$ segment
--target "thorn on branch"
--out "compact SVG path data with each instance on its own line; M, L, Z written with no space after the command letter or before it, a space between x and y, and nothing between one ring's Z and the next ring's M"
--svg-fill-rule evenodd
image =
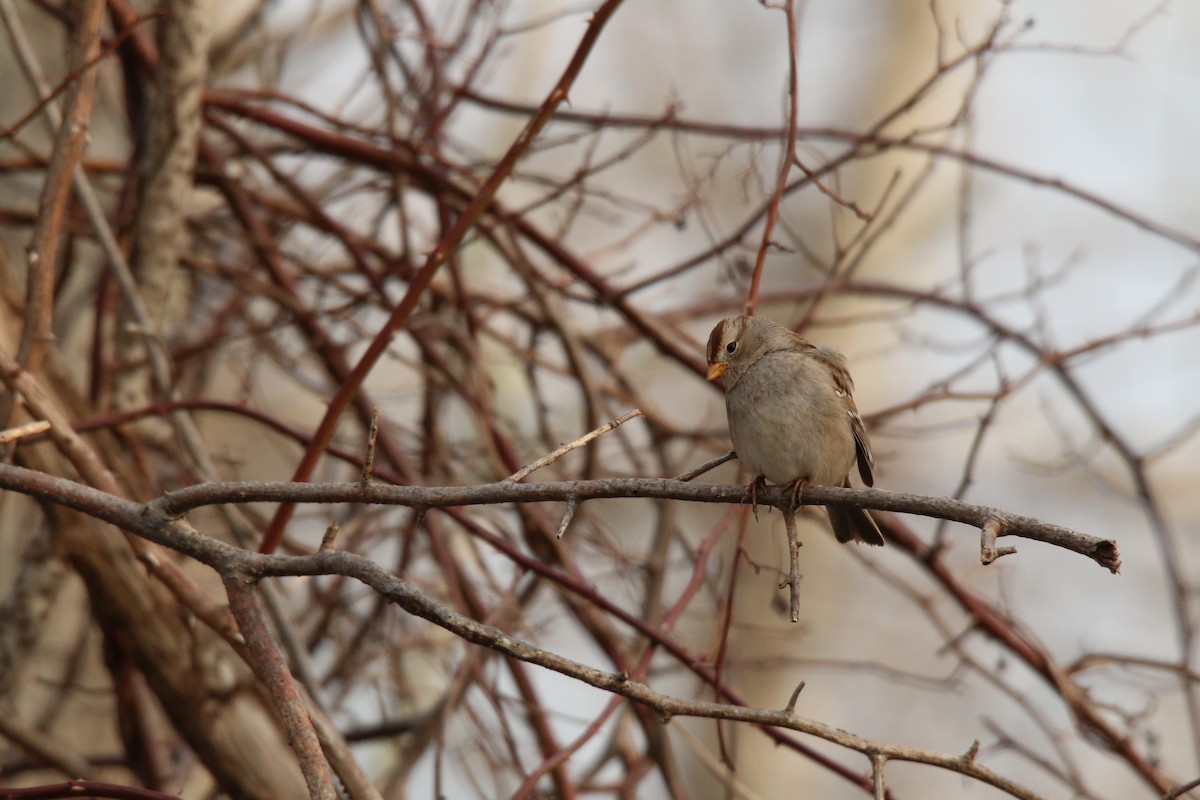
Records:
M318 552L328 552L332 550L334 542L339 532L339 527L336 521L332 521L327 528L319 545Z
M962 757L962 761L967 764L973 764L980 750L980 743L978 739L975 739L969 749Z
M806 685L804 681L800 681L792 693L784 710L785 714L791 717L794 713L796 704L800 694Z
M564 514L559 524L557 531L557 538L561 539L564 535L577 510L579 503L578 497L572 494L568 499Z
M1002 533L1002 527L999 519L992 517L987 520L981 530L981 563L986 566L1006 555L1015 554L1018 550L1014 547L996 547L996 538Z
M373 407L371 420L368 431L367 448L362 471L362 483L367 486L372 482L373 476L373 465L375 456L378 431L379 411L377 406Z

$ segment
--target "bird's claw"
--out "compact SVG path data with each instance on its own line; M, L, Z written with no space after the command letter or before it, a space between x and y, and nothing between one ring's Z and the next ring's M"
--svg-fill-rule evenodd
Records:
M798 508L801 504L803 489L807 486L810 481L808 477L800 477L793 481L789 486L789 495L792 509Z
M749 499L756 522L758 521L757 506L757 496L760 489L765 491L766 483L765 475L757 475L748 486L746 494L743 499L743 504Z

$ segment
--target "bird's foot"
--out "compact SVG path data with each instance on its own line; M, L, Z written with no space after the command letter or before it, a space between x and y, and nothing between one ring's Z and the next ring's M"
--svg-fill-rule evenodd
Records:
M801 476L788 484L791 509L794 510L801 505L803 490L810 482L809 478L805 476Z
M757 498L759 490L765 490L766 486L766 481L765 476L760 474L754 478L748 486L746 493L742 501L743 505L749 499L756 522L758 521L757 506Z

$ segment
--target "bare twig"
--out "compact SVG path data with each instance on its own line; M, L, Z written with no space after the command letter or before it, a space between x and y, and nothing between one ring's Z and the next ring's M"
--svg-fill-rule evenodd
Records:
M794 623L799 623L799 592L800 588L799 561L799 554L802 544L799 537L795 520L795 508L790 504L782 510L786 530L789 558L788 576L780 583L779 588L788 587L789 591L789 602L790 620Z
M570 495L567 500L567 504L557 530L557 538L561 539L566 532L578 508L579 503L578 498L574 495Z
M294 473L294 480L307 480L331 436L344 409L424 295L437 272L488 208L503 182L508 179L518 160L531 146L558 106L567 99L569 92L605 25L621 4L621 0L606 0L592 15L579 45L536 116L531 118L472 199L428 256L410 282L404 297L381 326L345 382L340 385L313 437L313 443L306 451ZM285 503L277 510L264 537L261 549L270 553L277 546L294 509L290 503Z
M785 132L782 139L775 186L768 206L746 302L743 311L752 316L757 310L760 288L767 255L774 248L773 231L779 216L779 209L788 188L788 179L796 152L799 110L799 98L798 77L799 41L796 8L794 0L784 0L777 7L785 13L785 26L789 69L787 98L788 118Z
M1175 800L1185 795L1192 790L1200 787L1200 777L1196 779L1172 788L1170 791L1163 795L1163 800Z
M996 548L996 537L1002 533L1000 520L992 519L985 522L981 529L981 563L987 566L1003 556L1017 553L1016 547L1008 547Z
M379 418L378 407L374 407L367 434L366 454L363 460L361 483L368 484L372 483L377 440L379 429Z
M823 686L884 693L903 680L935 710L997 734L1012 790L1102 800L1139 779L1146 799L1197 792L1171 774L1191 774L1200 743L1194 587L1187 576L1185 465L1197 436L1194 413L1159 391L1151 444L1126 398L1200 338L1200 266L1145 270L1118 312L1082 320L1064 299L1126 278L1107 252L1115 229L1149 258L1200 252L1196 231L1166 224L1130 193L1081 188L1079 163L1062 159L1049 174L1019 149L997 158L977 150L1012 111L986 84L1028 54L1072 54L1080 68L1117 58L1132 80L1157 56L1143 45L1167 3L1130 13L1110 46L1045 41L1011 2L968 22L944 1L897 7L889 31L932 21L936 41L904 36L879 57L889 90L865 92L844 67L862 54L798 0L718 5L728 41L775 21L762 58L704 74L724 94L752 84L776 96L777 110L751 103L737 126L706 113L683 50L661 54L684 68L679 101L638 114L588 109L630 107L618 84L568 76L599 45L636 48L646 9L625 4L626 25L606 25L618 0L530 17L522 5L350 3L294 29L253 20L206 43L194 0L108 0L102 40L80 23L97 2L38 3L33 14L0 0L0 18L30 88L16 86L0 131L0 426L49 422L44 433L0 432L0 478L0 552L0 683L18 699L16 738L95 717L122 738L77 736L69 754L43 740L3 768L0 782L28 783L40 763L108 764L152 788L199 785L254 800L307 795L301 773L222 592L193 576L199 561L251 585L295 680L311 689L277 704L314 722L324 755L347 797L533 793L689 796L677 746L691 733L663 723L676 712L723 720L710 761L726 792L779 793L772 772L805 762L867 795L886 796L899 741L826 741L787 703L780 725L738 688L787 694L797 683L786 624L747 605L782 580L798 617L797 508L787 510L788 563L756 533L740 487L708 483L728 444L703 378L701 338L714 318L746 306L807 324L814 338L837 340L860 366L883 488L930 486L929 494L811 487L803 501L875 508L888 549L826 548L820 568L863 570L862 603L899 589L914 614L870 616L871 624L931 625L943 649L862 630L849 662L806 653ZM1121 546L1159 554L1139 565L1168 595L1167 614L1125 614L1143 627L1130 639L1119 614L1084 632L1092 653L1045 630L1075 621L1039 581L996 599L973 579L975 547L983 564L1015 552L1014 535L1080 553L1115 572L1120 554L1107 532L1120 519ZM123 124L94 126L91 156L59 161L65 97L96 77ZM332 38L363 70L338 96L293 79L313 36ZM1075 531L1007 512L1025 505L1001 469L1001 452L1044 475ZM850 75L824 126L801 126L802 88L823 72ZM579 681L613 679L565 710L549 700L541 664ZM1117 223L1080 238L1078 225L1025 228L1035 197L1047 210ZM579 44L566 71L534 58L551 26ZM636 406L644 421L605 432L603 446L561 445ZM389 759L357 762L337 724L353 717L356 742L386 741ZM904 737L891 702L866 702L862 726ZM810 621L821 646L858 608L846 600ZM926 754L932 768L973 776L979 742L962 755ZM746 724L778 748L747 770ZM1049 554L1025 544L998 577L1014 576ZM565 629L594 663L554 660ZM995 184L1020 201L1003 214L980 193ZM514 62L544 69L498 89ZM1099 396L1116 366L1131 388ZM771 59L788 67L773 77L743 71ZM1033 391L1049 417L1019 413ZM276 558L252 552L287 531ZM443 627L396 616L392 602ZM177 316L160 300L183 287ZM782 492L767 488L759 500L783 508ZM1021 436L1040 425L1057 443ZM1104 590L1088 606L1126 601ZM667 674L677 695L653 694ZM1182 163L1187 149L1152 154Z
M506 481L519 482L535 471L553 463L568 453L591 442L622 424L634 418L641 417L643 413L638 409L634 409L602 425L586 434L525 466L505 479Z
M716 457L686 472L676 476L675 480L686 482L706 473L719 466L737 457L736 452L731 450L721 455Z
M47 431L51 427L50 423L44 420L39 420L10 428L0 431L0 444L6 444L12 442Z
M27 298L24 311L26 323L16 359L25 368L36 371L40 368L45 351L53 338L54 290L59 248L72 189L72 179L83 153L90 123L97 81L97 67L92 64L99 49L105 4L98 0L82 3L70 49L71 68L79 74L67 91L51 160L38 204L37 222L28 252ZM49 93L45 86L38 86L43 96ZM26 63L26 72L33 72L36 68ZM25 48L17 48L20 54L26 54Z

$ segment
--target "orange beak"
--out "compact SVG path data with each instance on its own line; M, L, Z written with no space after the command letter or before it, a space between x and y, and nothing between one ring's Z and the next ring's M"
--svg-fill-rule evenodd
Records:
M706 380L713 381L721 377L728 368L728 364L719 362L712 365L708 371Z

